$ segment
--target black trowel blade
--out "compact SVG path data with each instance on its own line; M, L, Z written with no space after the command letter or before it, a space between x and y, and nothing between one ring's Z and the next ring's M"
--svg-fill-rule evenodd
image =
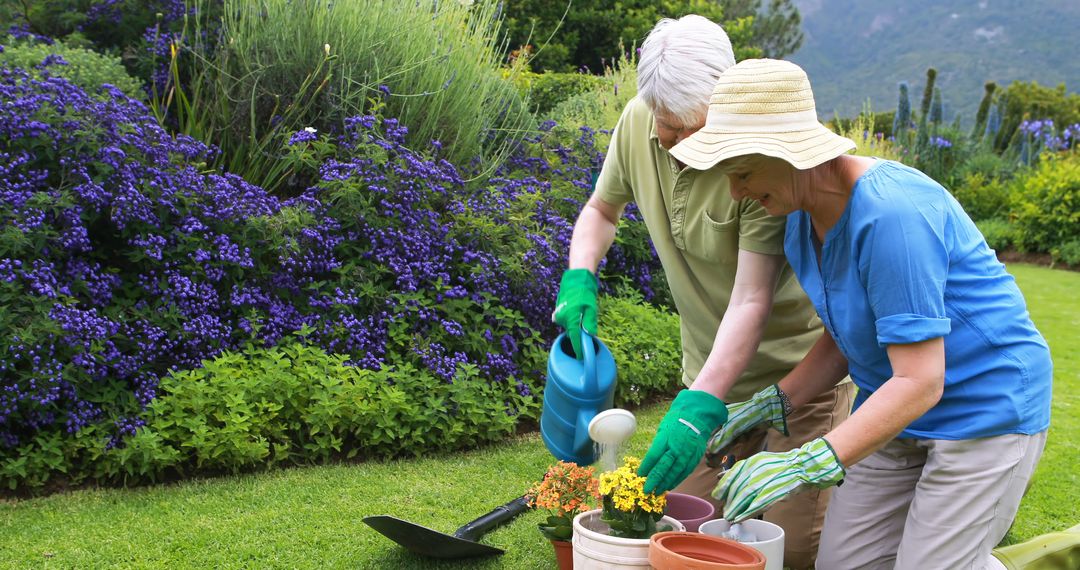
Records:
M501 549L453 536L413 523L387 515L367 516L362 521L394 542L419 555L439 558L454 559L503 554Z

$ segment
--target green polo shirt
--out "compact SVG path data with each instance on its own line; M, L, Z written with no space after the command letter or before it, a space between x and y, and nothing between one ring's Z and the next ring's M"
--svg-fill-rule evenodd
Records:
M628 104L615 128L596 188L597 196L606 202L619 205L634 201L640 210L666 274L681 321L681 338L683 350L683 382L688 386L698 374L712 349L714 337L731 298L739 249L765 254L783 255L785 217L768 215L757 201L732 199L726 175L714 169L705 172L681 167L658 142L653 114L637 97ZM727 401L743 401L767 385L777 382L799 362L822 333L822 324L786 262L774 297L774 305L757 354L726 397Z

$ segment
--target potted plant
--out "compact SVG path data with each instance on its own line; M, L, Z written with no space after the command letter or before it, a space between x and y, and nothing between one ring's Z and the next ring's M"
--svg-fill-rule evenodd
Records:
M539 531L552 542L560 570L567 570L573 567L573 559L570 542L573 532L573 519L577 514L592 510L599 501L598 482L593 467L581 467L574 463L559 461L548 469L543 479L532 486L527 493L531 506L545 509L549 512L545 522L538 524Z
M582 513L573 518L573 556L575 566L581 568L597 567L612 568L648 568L649 538L655 533L668 530L684 531L685 527L678 521L663 514L666 502L664 494L645 493L643 489L646 478L636 475L641 460L628 456L617 470L600 474L599 489L603 507Z

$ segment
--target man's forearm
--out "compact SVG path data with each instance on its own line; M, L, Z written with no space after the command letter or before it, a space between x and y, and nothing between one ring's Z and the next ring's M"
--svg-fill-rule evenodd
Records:
M848 363L833 339L826 331L821 336L808 353L780 383L780 389L786 393L793 408L797 409L842 381L848 375Z
M598 270L599 264L610 248L615 238L618 219L622 208L605 203L593 197L582 210L575 224L569 251L568 268L573 269L587 269L595 274Z

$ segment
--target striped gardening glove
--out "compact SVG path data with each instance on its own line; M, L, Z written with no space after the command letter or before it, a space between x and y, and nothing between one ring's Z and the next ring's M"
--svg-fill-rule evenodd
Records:
M845 476L845 471L832 448L824 438L817 438L796 449L779 453L762 452L736 463L720 480L712 495L716 499L724 503L723 518L732 523L742 522L790 495L813 488L823 489L839 484Z
M727 405L728 418L724 425L712 435L707 444L706 456L711 466L718 466L736 441L759 426L772 427L785 435L789 435L787 427L783 393L776 384L765 388L755 394L747 401Z

